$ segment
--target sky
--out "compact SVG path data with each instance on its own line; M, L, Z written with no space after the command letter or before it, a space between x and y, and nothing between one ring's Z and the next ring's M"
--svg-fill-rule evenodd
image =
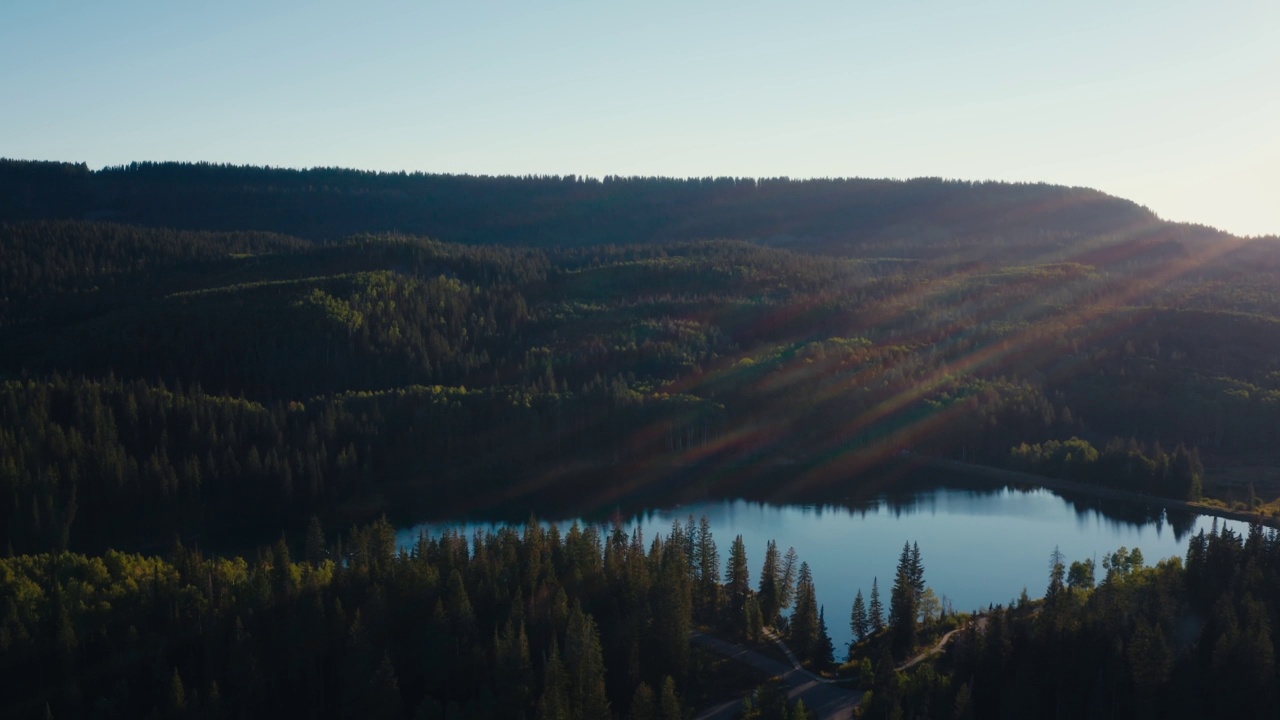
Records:
M1272 0L1113 0L1046 3L1002 0L861 2L600 2L382 1L239 2L2 0L0 9L0 157L84 162L94 168L140 160L204 161L291 167L325 166L452 173L778 177L919 177L1046 182L1091 187L1144 204L1166 219L1201 223L1244 235L1280 234L1280 4Z

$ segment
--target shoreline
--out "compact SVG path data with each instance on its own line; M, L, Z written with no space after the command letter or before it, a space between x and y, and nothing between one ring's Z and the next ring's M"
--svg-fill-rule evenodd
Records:
M1276 528L1280 528L1280 517L1198 503L1189 501L1144 494L984 465L980 465L942 458L916 457L920 464L937 469L953 471L1006 483L1028 485L1104 498L1185 511Z

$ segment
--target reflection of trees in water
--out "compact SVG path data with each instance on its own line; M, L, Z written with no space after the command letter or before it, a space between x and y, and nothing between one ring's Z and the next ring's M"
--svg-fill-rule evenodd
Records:
M1189 536L1194 530L1199 514L1194 512L1170 508L1165 510L1165 517L1174 531L1175 539L1180 541L1185 537Z
M1049 492L1067 503L1081 521L1096 515L1116 529L1126 526L1142 527L1153 524L1162 532L1166 522L1180 542L1194 530L1198 513L1065 491L1043 489L1034 485L997 483L988 479L919 467L888 466L839 481L815 483L792 482L794 472L783 469L761 470L732 477L721 476L710 481L695 468L683 468L671 473L663 482L645 486L642 491L622 496L612 492L606 502L589 491L612 487L617 479L595 476L579 487L587 492L571 495L560 491L522 496L507 504L490 504L469 513L449 513L419 520L466 520L518 524L527 521L531 513L548 522L579 519L592 524L632 523L665 514L659 509L717 500L743 500L764 505L803 506L817 517L828 510L861 518L887 510L895 519L923 512L965 512L968 505L979 511L993 498L1011 492ZM939 490L953 491L944 499Z
M1148 525L1155 525L1158 532L1162 532L1166 524L1170 527L1174 534L1175 540L1180 542L1193 531L1199 516L1196 512L1174 509L1167 509L1157 505L1098 497L1080 493L1054 490L1050 492L1066 501L1080 518L1095 514L1111 522L1113 526L1130 525L1141 527Z
M1194 530L1199 514L1185 510L1165 509L1156 505L1098 497L1083 493L1043 489L1038 486L1000 483L996 484L983 478L969 477L920 468L909 472L894 474L890 483L879 478L871 482L852 482L842 487L829 487L824 490L838 492L838 497L816 495L807 497L792 498L812 505L817 513L823 508L838 509L858 517L876 513L885 508L894 518L939 510L939 490L962 491L966 499L979 506L994 497L1012 490L1026 492L1046 491L1062 499L1082 519L1096 515L1116 529L1126 526L1144 527L1152 524L1162 533L1166 523L1173 532L1175 540L1182 541ZM946 510L960 510L965 503L953 495L946 500ZM768 491L745 499L768 503L776 501Z

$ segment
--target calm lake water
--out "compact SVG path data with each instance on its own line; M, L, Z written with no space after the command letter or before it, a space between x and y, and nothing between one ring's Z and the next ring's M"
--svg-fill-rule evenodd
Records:
M1056 546L1069 561L1096 558L1100 580L1102 557L1120 547L1140 547L1148 565L1171 556L1184 556L1189 536L1212 525L1215 518L1191 515L1170 518L1150 509L1101 504L1089 499L1069 500L1044 489L931 487L879 498L852 505L779 505L741 500L709 501L666 509L647 510L623 519L629 527L640 526L647 544L656 533L668 534L673 522L707 515L723 562L736 535L743 535L755 586L768 539L776 540L783 554L791 546L812 569L818 600L825 607L827 623L840 659L850 638L849 613L856 593L860 588L868 602L873 579L879 578L881 598L887 607L896 564L904 542L918 542L924 563L926 583L960 612L1015 600L1025 587L1031 598L1041 597L1047 584L1050 556ZM455 529L469 535L475 531L500 528L504 523L467 521L421 524L398 531L400 545L411 546L421 530L434 534ZM1247 524L1217 519L1218 524L1247 533ZM574 521L556 521L565 530Z

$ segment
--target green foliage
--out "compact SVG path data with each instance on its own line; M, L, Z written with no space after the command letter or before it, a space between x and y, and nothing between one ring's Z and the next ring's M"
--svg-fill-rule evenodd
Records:
M294 563L284 540L252 560L211 558L177 545L167 559L110 551L100 558L68 553L24 555L0 560L0 670L9 680L0 691L0 708L41 707L48 698L56 716L80 716L102 701L122 715L145 715L153 706L172 716L218 712L399 717L409 708L456 708L464 716L609 718L617 706L645 714L641 684L664 687L660 699L648 694L649 717L684 712L679 698L689 654L690 608L686 588L643 581L651 567L676 569L662 576L684 579L684 560L659 541L649 550L628 541L607 552L621 554L611 570L596 532L547 533L534 524L522 535L510 529L470 539L453 534L421 538L411 553L397 553L390 526L382 521L352 531L342 543L324 548L336 558ZM610 673L611 667L625 668L629 657L635 672ZM59 690L72 684L81 690L72 696ZM163 671L156 671L155 658L167 658Z
M1095 590L1087 563L1074 561L1065 587L1041 604L1018 609L998 607L961 631L936 669L926 664L903 677L878 675L866 713L887 714L896 706L909 716L935 718L1045 715L1092 716L1103 710L1128 717L1271 717L1277 709L1275 643L1269 627L1280 597L1276 594L1280 536L1254 527L1247 538L1219 529L1192 537L1185 563L1176 557L1148 567L1140 551L1121 548L1103 558L1108 577ZM1056 552L1051 563L1051 589L1066 563Z
M1181 231L1140 237L1055 235L1063 245L953 237L977 255L914 260L873 238L844 247L845 260L812 254L822 242L776 244L700 240L682 230L654 243L582 246L578 236L535 235L524 248L448 244L419 237L374 234L381 214L346 239L313 244L287 236L229 230L239 211L188 220L200 229L176 231L129 225L26 219L0 226L0 328L0 374L50 388L49 407L28 417L6 411L0 424L0 505L14 549L129 547L218 531L298 529L312 515L350 517L353 508L415 505L425 495L442 508L479 478L497 494L568 468L643 467L647 476L623 479L641 491L664 467L696 465L720 483L758 489L771 483L771 468L791 466L815 480L777 490L784 497L910 453L994 462L1155 494L1195 498L1205 483L1200 454L1262 453L1275 444L1280 389L1276 319L1266 311L1212 310L1205 298L1270 262L1261 245L1204 257L1202 294L1184 277L1175 291L1142 281L1204 252L1203 239ZM578 191L633 201L632 192L708 198L725 192L831 207L808 193L854 193L855 183L621 181L602 184L531 179L501 183L459 178L395 178L335 172L332 187L460 185L501 194L526 185L569 203ZM195 207L202 192L243 193L276 171L148 164L98 174L5 164L14 182L144 183L139 196L198 177L196 188L174 207ZM875 186L930 205L944 197L1030 197L1061 190L926 182ZM243 402L251 407L186 423L184 407ZM289 174L271 193L311 197L314 187ZM101 420L75 410L96 392L113 413ZM125 507L141 508L141 522L118 527ZM1095 437L1144 437L1091 450ZM581 494L564 482L543 491L557 498ZM145 403L140 383L173 399ZM13 407L43 399L9 389ZM735 219L730 237L761 236ZM283 217L262 208L251 228ZM891 223L901 251L917 247ZM469 222L491 222L471 204ZM136 413L116 397L138 395Z
M919 561L918 547L913 555L911 543L905 543L900 557L891 594L888 623L891 633L895 657L906 658L914 651L917 639L920 609L920 595L917 591L917 579L922 583L923 568Z
M871 633L871 623L861 589L859 589L852 604L850 627L854 645L865 639ZM849 652L852 658L852 645Z
M756 688L743 700L742 720L807 720L813 716L805 707L801 699L792 704L788 699L784 688L774 682Z
M1112 440L1101 453L1085 440L1074 437L1063 443L1055 440L1029 445L1024 442L1010 451L1009 465L1017 469L1053 477L1188 500L1200 499L1204 469L1196 449L1189 450L1180 444L1172 453L1164 453L1158 445L1148 448L1132 440L1126 442L1118 438Z
M826 662L825 615L796 556L769 545L756 593L751 593L744 549L735 541L725 589L710 526L691 523L652 545L587 530L425 539L402 557L386 519L329 545L325 525L394 507L472 508L479 498L505 497L524 510L537 492L599 509L688 467L694 494L762 488L780 500L915 454L963 459L1157 495L1195 500L1205 491L1205 462L1269 456L1280 438L1280 301L1276 244L1161 222L1136 205L1081 188L940 181L502 178L144 163L92 172L85 166L0 160L0 542L18 556L0 561L0 669L23 708L63 715L329 715L461 717L601 717L623 707L642 717L682 717L692 622L729 619L754 637L794 605L790 631L807 658ZM958 642L954 663L901 678L880 660L868 716L1274 715L1275 537L1214 535L1193 539L1185 569L1123 549L1104 558L1100 585L1091 562L1052 561L1046 604L995 613ZM888 611L900 653L929 599L918 549L905 550ZM206 558L181 544L209 547L273 539L282 527L291 533L253 559ZM874 582L864 620L850 616L859 638L885 629L884 610ZM74 551L161 546L177 538L170 558ZM306 562L293 563L287 538L299 537ZM129 218L135 225L79 221L79 217Z

